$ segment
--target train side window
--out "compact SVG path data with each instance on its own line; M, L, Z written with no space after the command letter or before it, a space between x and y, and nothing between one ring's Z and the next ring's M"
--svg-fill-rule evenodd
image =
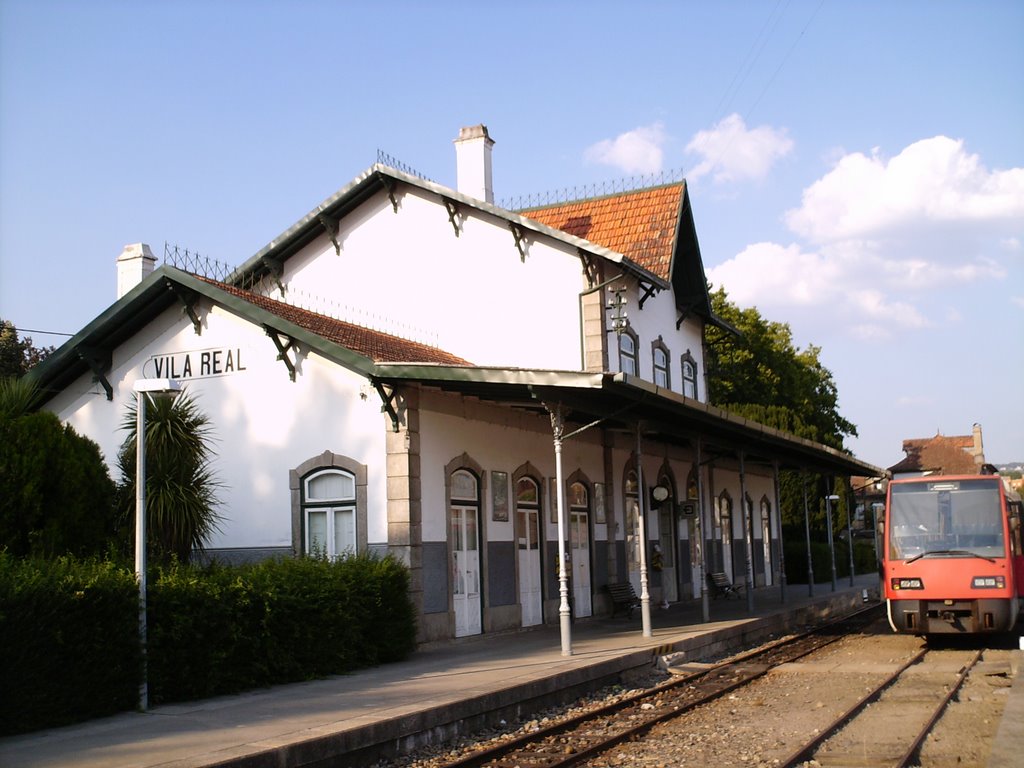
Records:
M1010 515L1010 529L1011 551L1014 556L1021 556L1024 552L1024 547L1022 547L1022 518L1024 518L1024 506L1021 502L1013 501L1008 503Z

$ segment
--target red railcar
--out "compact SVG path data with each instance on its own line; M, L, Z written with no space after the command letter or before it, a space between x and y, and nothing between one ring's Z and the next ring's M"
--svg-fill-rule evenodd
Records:
M1008 494L999 475L927 476L892 481L889 485L884 519L882 577L890 624L895 632L922 635L936 634L1006 632L1013 628L1018 618L1024 593L1024 557L1021 546L1021 504L1015 494Z

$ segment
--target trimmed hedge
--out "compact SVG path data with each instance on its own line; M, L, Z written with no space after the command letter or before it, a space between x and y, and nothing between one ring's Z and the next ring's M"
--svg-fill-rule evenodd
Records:
M247 566L173 566L150 573L148 595L148 680L150 704L196 699L271 685L312 679L405 658L415 648L415 615L408 595L409 571L395 559L362 555L335 562L308 558L275 560ZM16 733L105 715L136 707L141 668L137 637L137 586L132 571L106 563L72 561L23 561L0 554L0 678L6 682L0 710L0 734Z
M0 734L9 734L64 724L134 708L137 702L141 669L138 639L138 587L133 573L107 562L75 560L67 557L49 561L18 559L0 552L0 679L4 690L0 698Z
M807 583L807 551L806 542L802 539L786 539L785 544L785 564L787 583L792 584ZM873 542L869 540L854 539L854 568L857 575L877 573L878 569ZM819 583L831 580L831 567L829 547L826 541L811 541L811 552L815 581ZM847 578L849 574L849 549L845 539L837 539L834 546L837 578Z

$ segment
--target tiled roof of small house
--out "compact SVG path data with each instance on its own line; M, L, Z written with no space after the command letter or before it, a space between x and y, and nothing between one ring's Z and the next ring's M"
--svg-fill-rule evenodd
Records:
M377 362L408 363L428 363L452 366L468 366L472 363L436 347L356 325L212 280L206 280L221 290L244 300L321 337Z
M521 215L610 249L625 256L636 264L662 279L669 280L677 226L684 197L685 181L671 184L519 211Z
M933 471L945 474L974 474L978 472L979 466L972 451L975 445L973 436L946 436L938 434L930 438L907 439L903 441L903 450L906 455L901 461L889 468L892 473Z

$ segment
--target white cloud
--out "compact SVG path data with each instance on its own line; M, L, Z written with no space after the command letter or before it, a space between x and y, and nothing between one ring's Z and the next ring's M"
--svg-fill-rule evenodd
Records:
M972 324L977 312L966 303L966 289L973 285L985 290L1004 281L1019 261L1024 233L1024 168L988 171L977 156L966 153L963 143L942 136L913 143L887 161L876 148L870 154L848 153L837 160L830 171L803 191L801 207L787 212L785 220L797 238L792 244L756 243L707 272L712 283L723 285L731 299L742 306L757 305L768 317L783 318L805 337L831 332L864 341L876 341L931 327L949 329ZM1020 295L1010 299L1018 306L1024 306Z
M584 160L589 163L609 165L629 174L638 174L655 173L661 171L663 166L663 146L666 140L665 128L660 121L648 126L642 126L622 134L611 140L603 140L592 145L584 151Z
M716 183L763 179L777 160L792 151L793 143L786 135L785 131L763 126L748 130L742 118L737 114L732 114L721 121L710 130L698 132L686 147L687 153L696 154L704 158L687 175L691 182L704 175L711 174Z
M867 340L888 337L893 329L922 328L931 322L909 302L895 299L863 276L865 260L853 258L848 254L804 251L796 244L786 246L764 242L749 246L734 258L708 270L707 277L715 285L724 286L731 301L741 306L757 305L769 317L785 317L797 323L814 321L817 326L840 325L857 338Z
M892 235L929 224L964 224L1020 221L1024 216L1024 167L1002 171L988 171L975 155L966 152L962 141L939 136L914 143L888 161L875 148L870 157L860 153L847 154L837 161L832 170L804 191L800 208L787 212L785 219L791 230L813 242L823 243L854 238L873 238Z
M1014 295L1016 296L1011 296L1011 303L1024 310L1024 296L1018 296Z

